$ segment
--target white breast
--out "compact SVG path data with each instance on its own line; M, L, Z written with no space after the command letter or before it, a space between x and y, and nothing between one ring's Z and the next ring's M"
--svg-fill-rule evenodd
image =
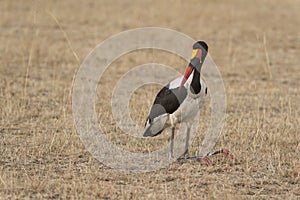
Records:
M201 90L199 94L194 94L190 92L190 83L187 84L188 95L187 95L186 99L182 102L180 106L174 113L170 115L171 121L173 121L174 125L175 123L184 122L188 122L192 120L196 117L198 113L201 108L205 104L206 94L206 86L205 82L201 79L200 80L201 86Z

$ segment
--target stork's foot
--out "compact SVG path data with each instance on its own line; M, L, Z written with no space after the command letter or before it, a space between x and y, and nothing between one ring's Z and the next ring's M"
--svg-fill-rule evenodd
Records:
M186 153L182 156L186 159L189 158L189 153Z
M169 159L172 163L173 162L177 160L171 152L169 155Z
M189 152L187 149L184 154L177 159L177 161L183 160L187 160L191 157L189 157Z
M181 157L181 158L188 159L189 157L189 151L187 149L185 152Z

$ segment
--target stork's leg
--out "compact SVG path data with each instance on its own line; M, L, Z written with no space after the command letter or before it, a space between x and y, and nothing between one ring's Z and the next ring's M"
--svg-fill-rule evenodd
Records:
M170 158L173 159L174 159L173 151L174 147L174 142L175 128L173 125L172 128L171 140L170 149Z
M189 149L188 151L189 146L190 134L190 127L187 127L187 131L186 138L185 148L184 157L187 158L189 153Z

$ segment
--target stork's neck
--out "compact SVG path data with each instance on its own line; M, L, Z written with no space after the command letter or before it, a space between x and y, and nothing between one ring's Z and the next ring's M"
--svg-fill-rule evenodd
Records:
M201 90L200 77L200 73L196 68L193 73L193 78L191 84L191 92L194 94L199 94Z

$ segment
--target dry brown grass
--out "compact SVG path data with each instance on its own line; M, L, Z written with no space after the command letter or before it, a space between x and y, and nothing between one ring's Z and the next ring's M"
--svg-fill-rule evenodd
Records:
M0 101L1 105L0 114L0 198L67 198L142 199L192 199L205 198L218 199L241 198L268 199L272 197L276 199L300 199L300 144L299 125L300 103L299 67L300 43L299 39L300 3L294 0L278 1L222 1L218 0L208 1L117 1L113 3L109 1L12 1L6 0L0 2ZM220 156L212 157L213 165L208 167L203 162L174 163L167 168L155 172L140 174L128 174L112 170L95 160L85 149L74 129L72 114L70 93L73 77L79 66L75 54L81 62L88 53L100 42L112 35L124 30L145 26L157 26L170 28L180 31L194 38L206 40L210 47L210 53L219 67L225 83L227 98L227 117L218 146L227 146L236 156L236 162L225 160ZM122 57L110 67L112 76L106 79L108 83L115 83L122 74L132 67L142 63L155 62L171 65L183 73L185 63L175 56L159 51L141 51ZM105 98L98 100L97 109L101 123L105 125L108 136L121 147L137 150L142 150L141 141L120 136L118 129L114 126L109 109L106 105L110 96L109 85L100 85L106 90L98 90L98 95ZM142 124L158 86L146 86L151 88L151 95L141 88L134 94L131 102L132 116L138 123ZM146 145L150 149L167 142L170 133L166 132L163 136ZM200 143L201 133L192 143L192 153L195 153ZM207 127L206 123L209 118L204 118L200 133ZM57 19L59 26L53 17ZM206 108L205 113L210 111Z

